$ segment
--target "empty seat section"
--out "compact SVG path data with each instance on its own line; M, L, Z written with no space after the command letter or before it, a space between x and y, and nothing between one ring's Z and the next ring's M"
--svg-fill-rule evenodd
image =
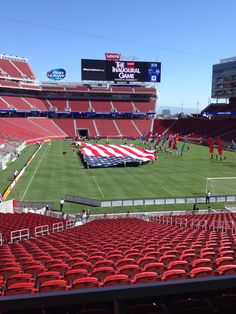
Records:
M73 138L77 136L75 127L74 120L72 119L53 119L54 123L58 126L59 126L60 129L68 135L66 136Z
M66 86L65 89L67 91L88 91L88 87L86 86L81 85L79 86Z
M24 141L41 140L51 138L64 138L65 134L49 119L45 118L0 118L1 122L0 129L0 133L6 134L7 138L18 141Z
M151 112L155 111L155 101L150 100L152 101L134 102L133 103L134 107L140 112Z
M51 103L49 99L41 99L43 103L47 109L48 110L53 110L51 111L55 110L55 109Z
M50 99L49 101L53 108L59 111L66 111L66 109L68 106L68 104L66 100L62 99Z
M134 112L134 108L135 109L131 101L112 101L113 106L116 110L118 112Z
M0 97L0 109L3 110L9 110L14 109L14 108L10 106L6 100L2 97Z
M20 97L8 96L2 96L2 99L8 104L17 110L32 110L32 109L31 105L27 103L24 99L25 98Z
M13 64L11 60L1 59L0 60L0 69L3 74L4 72L4 77L7 77L18 78L22 79L23 75L22 74ZM1 76L3 76L2 74Z
M90 107L89 101L79 100L68 100L69 108L70 106L71 111L78 112L88 112Z
M36 108L36 109L44 111L48 110L47 107L42 100L35 98L24 97L24 100L31 105L32 109Z
M113 87L111 88L112 92L123 92L132 93L133 92L133 88L131 87Z
M18 121L16 122L15 119L19 120L17 119L28 120L24 118L0 118L1 123L0 124L0 130L1 138L8 139L6 140L21 142L27 140L28 140L39 137L34 133L30 131L32 130L26 130L24 126L23 128ZM15 122L17 123L15 125L14 121Z
M151 129L151 125L152 121L150 120L132 120L136 127L142 135L145 133L150 131Z
M114 137L121 136L121 134L117 128L113 120L100 120L96 119L95 121L94 119L98 132L98 133L100 137Z
M193 142L195 141L199 143L200 140L207 143L207 139L208 135L214 134L214 137L221 136L223 140L227 140L231 142L233 137L234 139L236 134L234 125L236 121L232 120L222 119L212 120L207 120L191 118L186 119L179 119L175 120L171 119L167 120L168 119L155 120L154 125L154 132L158 131L159 134L162 134L163 132L168 130L168 132L174 134L178 133L181 136L185 136L187 135L189 139Z
M23 77L27 79L27 78L32 80L36 80L35 79L34 75L28 63L26 62L24 62L12 60L12 65L13 63L22 74L23 72Z
M68 135L60 129L53 121L53 120L45 118L28 118L30 121L32 123L40 128L40 132L46 133L43 135L49 138L66 138L64 137Z
M135 120L130 120L120 119L116 119L118 120L114 120L114 122L117 126L119 130L123 137L134 137L139 138L143 135L142 134L136 126L135 124Z
M93 101L95 100L91 101L91 105L95 112L111 112L112 110L111 102L109 101Z
M45 85L41 86L42 91L43 90L50 91L50 90L55 91L64 91L65 89L65 87L63 86L56 86L48 85Z
M29 287L28 283L35 282L35 288L41 287L38 292L63 291L69 288L74 289L119 285L135 283L135 284L153 281L186 280L190 278L202 278L236 273L235 264L231 258L232 264L226 265L219 264L222 251L231 245L231 251L235 251L234 236L231 232L212 231L177 225L174 224L179 221L180 217L187 220L203 218L210 222L214 219L236 221L236 214L230 213L221 213L219 214L179 215L171 215L173 225L168 224L164 221L148 221L136 218L123 218L92 220L84 225L39 237L31 237L27 240L4 245L0 247L0 257L1 279L13 284L16 277L21 279L21 283L24 283L23 287ZM52 222L64 220L35 214L16 213L14 214L0 214L0 230L4 238L12 230L28 227L33 232L35 225L49 225L52 230ZM213 247L215 251L215 256L211 267L207 266L210 259L200 259L199 255L208 252L207 249ZM191 260L180 260L184 257L191 257ZM192 261L191 255L195 255L196 259ZM196 247L196 243L201 243L200 247ZM54 281L45 284L45 280ZM151 252L154 256L148 256ZM160 254L155 256L156 251Z
M3 214L5 213L1 213L0 216L1 223L0 224L0 233L2 233L4 239L6 239L10 242L10 235L11 231L24 229L28 228L31 234L34 235L35 229L35 227L44 225L48 225L51 229L53 223L59 222L63 222L64 224L64 220L62 219L55 218L41 215L37 215L32 213L15 213L13 214L9 213ZM23 247L18 245L15 251L17 251L21 253L25 253L25 251ZM1 263L1 257L0 259L0 265ZM15 248L15 246L12 247Z

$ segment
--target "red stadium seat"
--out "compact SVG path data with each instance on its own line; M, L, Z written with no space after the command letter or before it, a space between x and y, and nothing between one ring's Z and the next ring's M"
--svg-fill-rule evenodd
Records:
M186 254L182 254L180 257L180 260L182 260L186 261L190 263L192 263L193 260L197 258L195 253L184 253Z
M138 273L134 276L133 283L135 284L142 283L146 283L160 281L160 276L158 276L156 272L145 271L143 272Z
M16 283L31 282L33 281L33 278L31 274L21 273L20 274L16 274L9 277L8 278L6 282L6 285L7 287L11 285Z
M205 252L200 254L200 258L206 259L204 258L211 259L213 262L215 260L217 255L216 256L216 252L212 252L208 251L209 252Z
M159 262L150 262L152 263L145 264L144 269L143 267L144 271L151 272L155 272L159 275L162 275L165 270L166 270L166 266L163 263Z
M183 269L171 269L173 270L168 270L163 273L162 278L163 281L176 280L180 280L187 279L188 277L188 276L185 270Z
M71 285L74 280L79 278L83 278L87 276L89 275L87 274L89 274L87 269L70 269L72 270L68 270L64 275L64 277L68 284Z
M106 276L115 274L115 271L113 267L108 266L104 266L102 267L94 268L92 271L92 276L98 278L101 283Z
M234 262L234 258L231 256L222 256L224 257L220 257L216 259L216 264L218 267L224 265L233 264Z
M196 267L198 268L193 268L191 271L191 278L196 278L211 277L216 275L215 271L210 267Z
M35 266L30 266L24 269L24 272L27 273L31 274L35 277L40 273L44 271L45 270L44 266L40 265L33 265Z
M137 252L132 252L134 253L129 253L125 255L125 258L131 258L137 261L141 258L141 254Z
M104 260L99 260L99 261L95 263L94 268L100 267L107 266L115 268L115 264L113 260L107 259L102 259Z
M164 255L159 258L159 262L165 263L163 264L167 266L170 262L177 260L176 259L178 258L174 255Z
M72 289L76 289L89 288L99 288L100 286L98 278L94 277L85 277L83 278L79 278L73 281L72 285Z
M139 273L141 270L139 266L135 264L126 264L124 265L123 265L119 267L118 268L118 272L121 274L125 274L129 276L131 278L133 278L135 274Z
M212 260L207 258L201 258L193 260L192 265L193 268L202 267L214 267L214 264Z
M39 290L40 293L47 292L64 291L68 289L67 282L64 280L49 280L44 282L40 285Z
M119 267L126 265L129 265L134 264L132 265L137 265L137 261L135 259L131 258L122 258L124 259L121 259L117 262L116 266Z
M44 264L47 269L49 269L49 267L55 264L62 263L63 263L63 260L62 259L52 258L50 259L44 262L46 263Z
M89 271L90 273L92 270L92 266L91 262L85 261L81 262L78 262L72 265L72 269L85 269Z
M168 270L178 269L182 269L186 271L190 271L189 270L191 266L189 262L185 260L175 260L177 261L170 262L168 266Z
M56 271L45 271L40 273L36 276L35 281L36 287L39 287L42 283L46 281L60 279L61 275L60 272Z
M30 282L19 282L21 283L16 283L12 284L8 287L4 293L5 296L19 295L24 294L32 294L36 292L36 289L34 287L34 283Z
M121 259L123 258L123 254L118 253L115 253L107 255L107 258L114 261L114 263L116 263Z
M143 257L138 260L138 264L141 268L145 267L146 264L156 262L156 258L154 257L149 256L145 256Z
M70 257L72 258L68 258L66 262L69 266L71 266L76 263L81 262L82 262L85 260L81 257Z
M104 257L100 255L93 255L95 256L88 257L87 262L89 262L94 265L96 262L104 259Z
M227 256L227 257L231 256L231 257L235 258L235 251L231 250L228 250L220 252L220 256L222 257Z
M220 275L235 275L236 273L236 266L235 264L233 265L223 265L218 267L218 271Z
M18 267L5 267L7 268L0 269L0 276L2 276L6 279L15 274L16 274L22 273L22 270Z
M130 284L130 280L128 276L129 275L122 274L118 274L116 275L110 275L106 277L105 277L103 282L104 286L115 286L126 285Z
M61 275L65 275L64 274L69 268L69 266L65 263L57 263L55 264L54 264L49 267L48 268L49 271L57 271L61 273Z

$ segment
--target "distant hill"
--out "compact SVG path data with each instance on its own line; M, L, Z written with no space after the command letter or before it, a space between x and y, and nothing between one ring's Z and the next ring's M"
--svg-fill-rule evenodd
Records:
M167 106L160 106L159 111L158 109L158 114L162 114L162 110L170 110L170 114L173 115L180 113L183 111L184 113L185 114L196 114L197 112L197 108L183 107L183 110L182 109L181 107ZM198 113L200 113L202 109L200 109L199 108Z

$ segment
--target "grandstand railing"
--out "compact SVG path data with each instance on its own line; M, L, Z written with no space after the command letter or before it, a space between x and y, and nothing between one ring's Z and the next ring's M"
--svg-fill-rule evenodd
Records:
M65 229L69 229L75 227L75 220L68 220L66 221L66 225Z
M13 243L15 241L21 241L27 239L31 238L30 237L30 234L29 229L26 228L26 229L17 230L11 231L10 236L10 243Z
M92 214L86 222L78 219L72 215L68 215L65 222L59 222L52 224L51 230L49 225L36 226L33 233L28 228L24 229L14 230L10 232L10 243L13 243L15 241L21 241L27 239L31 237L38 237L52 233L61 232L65 230L73 228L79 225L77 223L79 220L81 225L89 221L99 219L108 219L121 218L134 217L148 221L156 222L156 223L169 225L177 227L183 227L193 229L200 229L205 230L220 231L226 233L236 234L236 223L231 220L225 220L225 221L216 219L211 222L199 216L207 213L210 216L219 214L221 213L208 213L207 210L202 210L193 214L188 213L188 218L176 217L173 212L165 212L161 213L153 212L143 212L108 214ZM53 217L61 218L61 212L51 212ZM0 245L2 245L5 240L0 232ZM186 215L185 211L175 213L179 216Z
M213 222L213 226L212 227L213 231L218 231L216 230L223 232L229 232L233 234L233 235L236 234L236 225L234 221L229 221L227 220L225 221L218 220Z
M64 230L64 227L63 222L57 222L59 223L54 223L52 226L52 233L59 232Z
M41 236L49 234L49 226L47 225L41 225L43 226L39 226L35 227L35 237L40 236Z
M220 220L216 219L212 222L199 216L203 214L203 212L198 212L188 216L192 219L182 218L172 216L173 215L171 212L171 216L160 215L153 216L152 214L148 213L148 220L161 224L165 224L174 226L187 227L191 228L192 229L199 229L213 231L220 231L224 233L230 233L235 236L236 232L236 222L232 220ZM209 213L206 210L204 213L210 216L213 215L218 215L222 212L216 213L213 212ZM186 216L186 213L182 213L185 214Z

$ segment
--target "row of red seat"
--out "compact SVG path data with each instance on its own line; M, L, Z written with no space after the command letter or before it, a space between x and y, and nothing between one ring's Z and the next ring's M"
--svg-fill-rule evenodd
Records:
M220 213L202 214L192 215L187 214L185 215L163 216L154 216L150 218L151 221L156 222L178 226L183 225L181 226L199 228L207 230L218 230L225 231L227 230L232 233L236 232L235 228L236 222L236 217L235 213Z
M84 129L88 130L88 134L91 138L100 137L131 137L140 138L147 130L151 130L151 120L139 120L119 119L105 120L107 119L52 119L69 137L78 137L78 129Z
M35 77L31 69L29 64L25 58L25 60L21 60L18 58L0 58L0 75L2 79L9 79L11 78L25 80L35 80Z
M5 140L17 142L30 141L34 140L35 141L40 141L48 139L63 139L68 135L62 131L61 128L56 125L52 120L45 118L28 118L0 118L0 138Z
M106 276L118 276L123 275L128 276L126 282L132 283L169 280L195 278L236 273L235 252L235 240L234 235L215 231L209 231L179 227L144 221L136 218L127 218L125 219L118 219L94 221L78 227L55 234L45 236L3 246L0 249L0 260L1 270L0 274L4 277L5 282L4 287L8 286L7 281L12 275L29 274L34 278L46 272L59 272L61 277L55 280L66 280L65 289L81 276L86 281L96 277L100 287L104 285ZM121 279L125 277L112 277Z
M15 214L9 213L0 213L0 232L2 235L3 240L6 242L10 242L10 236L12 231L15 231L24 229L28 229L30 235L34 235L35 233L35 228L39 226L43 226L47 225L50 230L52 229L53 224L61 222L65 225L66 223L64 219L51 217L43 215L40 215L32 213L13 213ZM1 261L1 256L0 259Z
M129 264L131 272L127 274L128 267L121 265L119 273L115 273L113 267L101 267L94 270L90 276L85 269L72 269L66 272L63 277L60 272L55 270L43 271L39 273L34 277L31 272L19 273L19 272L10 276L5 280L1 275L0 280L0 285L3 296L29 293L44 292L61 291L73 289L90 288L94 287L98 288L112 286L135 284L174 280L181 280L208 277L220 275L236 274L236 265L224 265L219 267L218 272L214 271L211 267L198 267L193 269L189 275L184 269L173 269L165 271L160 277L155 271L143 271L136 269L135 274ZM133 277L129 276L132 271Z
M200 119L192 118L182 119L159 119L154 121L154 125L153 132L158 132L158 134L162 134L166 130L168 129L168 132L172 134L176 134L178 133L180 137L188 136L188 139L194 139L198 138L198 143L201 141L207 143L207 139L209 135L214 135L214 137L221 136L222 140L231 142L236 136L235 122L234 119L221 119L211 120L199 118Z
M100 112L142 112L146 113L155 110L155 105L154 101L139 102L123 101L97 101L66 99L47 99L43 98L41 99L33 97L28 97L8 96L0 96L0 110L19 110L30 111L34 110L45 111L51 110L62 111L87 112L89 111ZM8 85L12 85L14 83L8 83ZM1 80L0 83L1 86Z

